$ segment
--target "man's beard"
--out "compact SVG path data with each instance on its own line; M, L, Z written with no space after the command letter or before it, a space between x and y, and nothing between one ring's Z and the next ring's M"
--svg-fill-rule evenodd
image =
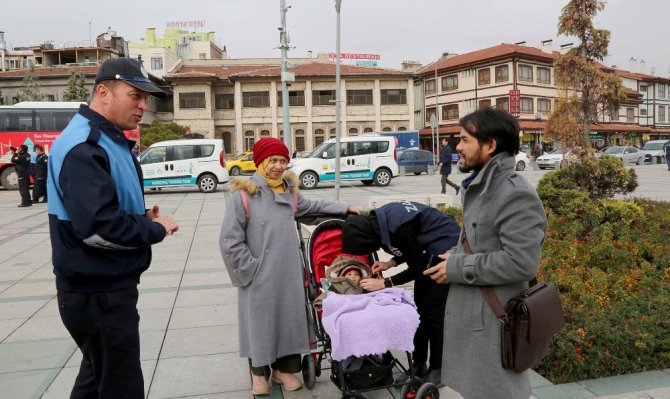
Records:
M487 163L482 161L482 149L481 146L475 155L477 163L471 164L466 166L464 162L462 165L460 161L458 164L458 168L461 173L467 173L473 171L480 171L485 165ZM464 159L462 154L459 152L461 159Z

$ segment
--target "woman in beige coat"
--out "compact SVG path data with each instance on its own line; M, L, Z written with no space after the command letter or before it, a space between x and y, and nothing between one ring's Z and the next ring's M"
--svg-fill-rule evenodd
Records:
M232 196L228 201L220 238L220 245L224 261L232 282L238 289L239 346L241 357L249 358L252 372L252 394L265 395L270 392L268 378L272 367L272 380L288 390L297 390L303 385L294 374L301 370L300 354L309 352L308 326L306 315L301 256L294 217L312 213L323 213L344 215L348 212L358 213L356 209L337 202L307 200L298 191L298 178L286 170L289 159L288 149L282 142L274 138L265 138L255 144L253 150L257 171L250 180L245 178L234 179L231 183ZM245 209L242 191L246 191L245 195L248 199L248 215Z

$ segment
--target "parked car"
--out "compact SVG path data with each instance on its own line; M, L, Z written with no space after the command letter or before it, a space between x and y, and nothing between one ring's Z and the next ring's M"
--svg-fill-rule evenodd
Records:
M243 174L253 173L257 170L253 159L253 152L245 152L238 155L233 159L226 162L226 168L231 176L237 176Z
M519 171L523 171L530 164L530 160L527 155L527 154L523 152L519 152L515 157L515 170ZM458 153L454 153L452 157L453 161L457 163L460 159L460 155L459 157Z
M225 165L223 146L223 141L219 139L191 139L189 140L176 140L154 143L140 155L140 163L144 177L144 187L153 189L163 187L196 186L203 192L212 192L216 190L218 184L226 183L229 179L229 175Z
M550 152L539 157L538 157L536 161L540 169L556 168L557 162L561 162L559 168L563 166L564 155L562 148L557 148ZM569 150L565 152L565 157L571 157L571 151Z
M644 156L644 162L651 162L653 157L656 159L657 163L665 163L666 159L665 151L664 147L670 140L653 140L645 143L641 150L641 151Z
M398 152L397 157L397 162L399 167L404 167L406 173L414 173L415 175L419 175L424 172L428 173L428 165L433 165L434 159L432 152L418 149L406 149L408 150Z
M609 155L623 160L624 164L634 164L641 165L644 161L644 154L640 150L635 147L629 146L613 146L607 148L603 153L603 155Z

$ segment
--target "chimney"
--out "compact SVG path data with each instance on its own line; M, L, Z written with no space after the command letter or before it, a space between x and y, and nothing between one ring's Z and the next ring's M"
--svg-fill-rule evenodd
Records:
M560 45L560 54L565 54L569 52L573 47L573 43L565 43L567 44Z
M155 43L156 38L155 35L155 27L151 27L146 29L146 40L149 45L153 46Z
M637 73L638 71L638 63L636 59L632 57L629 60L629 71L633 73Z
M639 63L639 72L643 74L646 74L646 61L645 63L644 59L641 59Z
M544 52L550 54L554 53L553 52L553 44L552 46L553 40L549 39L550 40L545 40L541 42L541 44L540 49Z
M418 71L421 67L422 66L420 62L418 61L402 61L401 66L402 71L407 72L414 72Z

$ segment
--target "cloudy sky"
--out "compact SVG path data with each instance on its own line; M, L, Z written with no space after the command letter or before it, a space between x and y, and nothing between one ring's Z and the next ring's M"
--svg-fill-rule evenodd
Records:
M428 64L447 51L461 54L501 43L525 42L537 47L542 40L553 39L554 48L576 40L565 36L557 37L558 15L568 0L458 0L342 0L341 17L341 52L380 54L380 66L399 68L402 60L413 60ZM58 45L81 43L89 39L89 21L93 37L110 27L127 40L136 41L144 37L146 27L156 27L159 37L170 21L205 21L205 26L197 31L215 31L217 43L226 45L230 58L280 56L278 27L280 23L279 0L191 0L178 2L167 0L117 0L102 3L77 0L24 0L19 1L3 1L0 7L0 30L5 32L7 44L13 46L25 46L51 41ZM645 61L647 74L653 66L657 75L670 76L670 0L609 0L605 9L596 19L597 26L612 31L609 64L628 70L630 57ZM290 7L287 20L292 46L289 56L304 57L310 49L314 54L335 51L336 14L333 0L285 0Z

